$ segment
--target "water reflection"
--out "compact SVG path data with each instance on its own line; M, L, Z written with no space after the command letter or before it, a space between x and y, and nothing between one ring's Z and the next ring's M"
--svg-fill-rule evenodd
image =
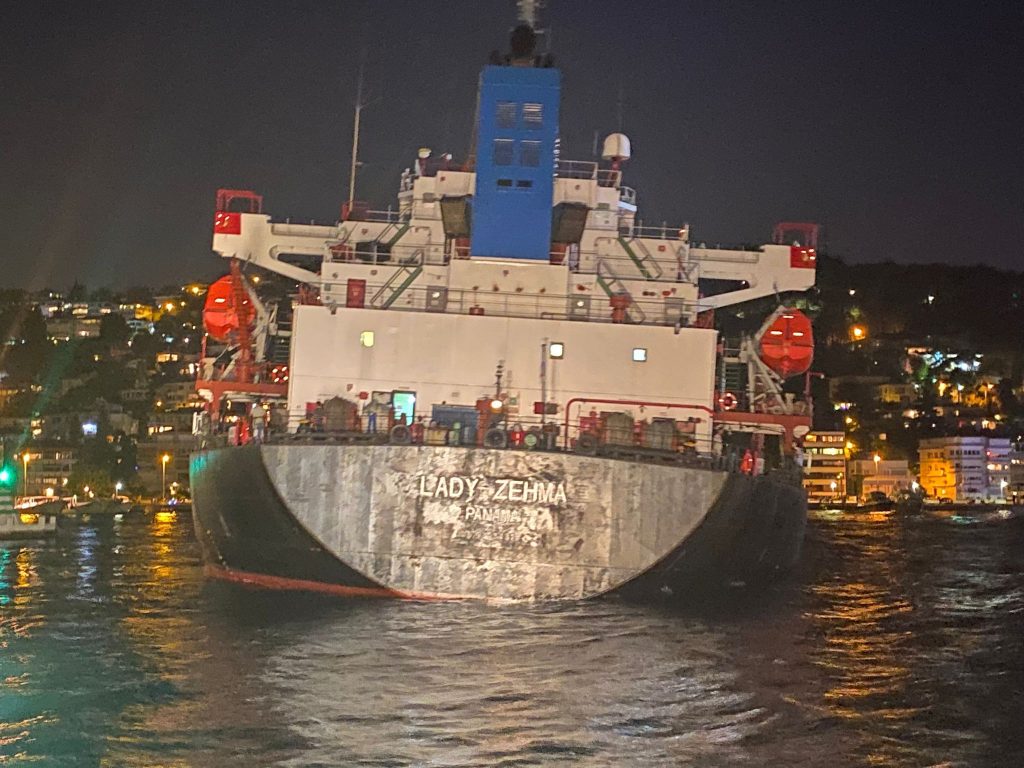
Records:
M36 760L55 765L543 765L554 764L666 766L787 765L1021 765L1024 748L1018 736L1024 673L1024 531L1019 521L908 520L891 515L824 516L812 522L804 568L797 579L753 600L731 597L679 611L607 603L507 607L338 601L317 597L256 592L204 581L188 518L172 514L85 523L62 532L55 542L0 546L0 765Z

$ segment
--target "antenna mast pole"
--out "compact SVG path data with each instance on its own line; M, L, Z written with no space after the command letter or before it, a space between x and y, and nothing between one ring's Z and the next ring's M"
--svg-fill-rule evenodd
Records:
M543 0L517 0L519 21L537 31L537 23L539 12L543 5Z
M349 187L348 208L350 212L354 204L356 175L358 163L358 152L361 112L363 103L364 60L360 64L357 88L357 95L355 107Z

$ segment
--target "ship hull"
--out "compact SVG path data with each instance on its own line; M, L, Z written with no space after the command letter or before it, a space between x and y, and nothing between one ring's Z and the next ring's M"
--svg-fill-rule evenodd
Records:
M780 475L753 477L710 469L553 453L449 447L283 444L217 449L193 455L191 470L194 520L208 575L263 587L310 590L341 595L417 599L563 600L615 595L634 600L667 599L744 584L759 585L791 567L798 559L806 518L806 499L798 485Z

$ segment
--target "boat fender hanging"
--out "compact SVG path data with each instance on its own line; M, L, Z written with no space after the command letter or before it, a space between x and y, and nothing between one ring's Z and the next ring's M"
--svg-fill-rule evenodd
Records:
M503 430L496 428L492 428L487 430L484 437L484 447L495 449L505 448L507 445L507 433Z
M411 432L408 426L400 424L393 427L390 432L390 443L398 445L409 445L411 442Z
M597 451L598 443L597 437L593 434L588 432L581 432L576 440L575 447L576 452L587 455L595 455Z

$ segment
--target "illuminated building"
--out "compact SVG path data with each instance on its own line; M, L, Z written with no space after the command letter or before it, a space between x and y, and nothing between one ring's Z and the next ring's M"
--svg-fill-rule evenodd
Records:
M804 461L804 477L803 484L810 502L823 501L846 496L846 462L847 454L845 433L840 431L815 431L807 434L803 439Z
M1011 465L1010 454L1010 442L1008 438L952 436L922 439L919 446L920 478L921 486L929 496L956 501L975 501L1005 499L1008 495Z

